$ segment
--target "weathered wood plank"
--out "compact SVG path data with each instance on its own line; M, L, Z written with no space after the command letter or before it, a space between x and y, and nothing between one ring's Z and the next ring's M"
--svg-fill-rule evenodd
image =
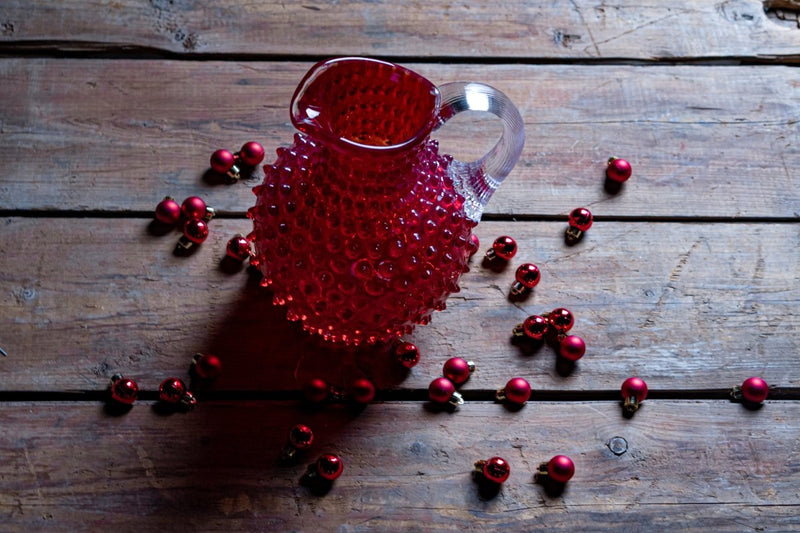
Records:
M633 419L625 420L617 403L536 404L514 413L495 405L475 403L454 414L430 412L421 403L375 404L358 415L348 410L303 411L293 405L267 402L203 403L190 415L161 416L142 402L122 417L108 417L98 404L0 404L0 423L13 431L0 432L0 512L4 529L34 531L156 530L164 527L205 531L247 531L488 530L575 530L592 523L592 528L618 531L660 528L721 532L746 529L791 530L799 527L797 479L800 454L797 443L800 402L769 402L756 413L726 402L647 402ZM306 466L325 450L341 454L346 470L326 496L315 495L298 482ZM482 496L470 475L473 461L495 455L507 458L513 474L495 497ZM539 463L561 452L574 458L577 473L561 495L550 494L532 478ZM294 465L280 465L276 459L289 427L303 420L316 430L316 448ZM617 456L609 450L609 441L617 436L627 441L627 451Z
M798 60L800 45L800 33L773 23L765 14L763 2L755 0L729 0L718 4L699 0L609 4L596 0L565 2L526 1L433 3L398 1L349 0L333 2L288 1L255 3L244 6L231 0L215 1L213 9L184 0L142 2L83 0L65 5L14 0L4 2L0 28L0 42L7 48L66 51L144 50L185 54L347 55L491 57L593 59L597 58L656 59L739 58Z
M797 121L800 116L800 75L796 69L780 67L696 67L411 65L438 83L462 79L490 81L517 102L526 121L527 143L521 162L488 205L488 213L564 215L577 205L592 204L596 215L649 216L800 217L800 154ZM275 148L292 140L287 108L294 88L310 64L0 59L0 76L5 80L0 119L0 159L5 163L0 183L0 209L151 210L166 193L183 197L199 193L220 210L242 212L254 202L249 189L260 177L229 187L204 178L210 154L219 147L236 149L249 139L264 143L270 162ZM465 119L441 131L444 150L465 158L481 156L493 143L500 127L493 121ZM603 168L610 154L628 158L634 166L634 176L619 195L603 191Z
M521 249L507 270L493 273L474 258L472 270L462 278L462 291L450 297L448 308L410 337L421 348L424 360L407 375L380 353L336 354L308 339L296 325L286 322L256 278L223 272L218 265L229 236L250 230L248 220L213 220L209 241L191 258L171 254L178 235L150 236L145 219L94 219L6 218L0 236L0 323L4 324L0 344L10 355L0 359L0 387L5 390L101 390L115 371L136 377L144 389L154 390L167 375L185 376L191 355L200 350L219 354L227 368L215 389L297 390L307 379L321 375L342 386L365 374L383 388L424 389L441 371L441 364L453 354L476 360L479 369L464 389L496 390L514 375L525 375L537 390L615 390L629 375L642 375L653 389L720 389L737 384L750 375L761 375L775 386L800 386L796 357L799 350L800 238L795 224L692 224L596 222L582 243L569 249L563 242L563 222L484 222L476 228L484 249L500 234L513 234ZM570 374L557 367L554 353L548 346L530 354L510 342L510 329L529 315L561 306L571 309L577 318L574 332L587 340L587 354ZM506 299L516 266L528 260L539 264L543 279L530 298L513 304Z
M473 399L452 415L415 402L373 404L360 411L341 405L312 410L288 402L204 401L192 414L170 416L146 401L119 417L90 402L0 403L0 531L195 530L235 531L324 530L684 530L798 529L798 401L772 401L756 412L725 401L648 401L630 421L615 402L548 402L542 398L598 398L633 373L645 376L652 390L725 389L756 373L778 386L798 387L800 236L788 219L800 220L799 138L800 78L795 69L776 66L671 67L664 62L725 59L788 63L800 60L800 31L768 21L757 0L610 6L598 1L442 4L372 1L237 4L224 0L207 9L182 0L74 2L58 7L7 0L0 9L0 52L54 55L72 51L136 57L177 53L182 61L149 61L0 58L0 211L0 348L0 389L3 398L65 398L48 392L103 390L114 371L134 376L149 398L167 375L186 377L191 353L212 350L224 359L225 373L211 388L222 398L287 398L308 378L320 375L341 386L364 374L373 379L387 398L419 398L448 356L461 355L477 361L479 370L463 388L469 398L486 397L513 375L525 375L542 395L518 412ZM336 353L310 340L282 318L254 277L219 268L225 240L250 225L245 219L214 220L211 240L190 258L171 254L177 234L152 236L145 216L162 196L200 194L223 212L242 213L254 200L248 190L258 179L227 187L203 176L210 151L256 139L269 151L291 139L287 102L309 62L323 53L430 59L411 66L438 83L461 79L487 80L509 94L525 115L529 141L521 163L487 209L490 215L564 215L576 205L589 205L600 218L581 245L566 248L561 222L485 222L477 228L484 247L501 232L514 235L522 246L510 269L493 273L476 262L446 311L410 337L424 352L421 364L405 374L378 352ZM549 347L529 354L509 342L509 329L528 314L563 305L573 309L590 350L571 372L557 365ZM479 117L445 129L441 142L460 156L478 156L490 146L497 124ZM323 498L297 483L305 465L324 449L344 456L346 473ZM499 454L510 459L515 473L496 498L481 497L469 474L473 460ZM536 464L558 452L573 456L579 472L564 493L555 497L531 480ZM277 464L287 428L301 420L315 427L319 447L298 465ZM531 298L513 304L505 298L516 265L530 259L541 266L545 278ZM602 166L612 153L632 160L636 177L616 196L602 190ZM759 223L655 223L647 217L756 218ZM512 65L542 60L584 60L592 65ZM628 450L616 457L608 446L614 436L626 439ZM652 67L612 65L628 59L662 62ZM437 65L433 61L467 61L487 64ZM74 215L113 211L111 218Z

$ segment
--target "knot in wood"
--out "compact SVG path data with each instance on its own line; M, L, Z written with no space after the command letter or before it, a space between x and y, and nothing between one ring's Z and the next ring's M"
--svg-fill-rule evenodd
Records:
M616 455L618 456L622 455L628 451L628 442L622 437L616 436L611 438L607 444L608 448Z

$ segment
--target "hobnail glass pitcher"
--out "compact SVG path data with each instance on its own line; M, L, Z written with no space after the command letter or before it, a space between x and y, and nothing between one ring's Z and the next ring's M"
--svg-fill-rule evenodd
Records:
M483 83L447 83L438 87L412 70L390 63L367 58L345 57L316 63L300 82L291 102L291 121L297 129L292 146L277 148L277 159L265 168L265 182L253 189L258 201L248 212L255 228L250 236L256 253L251 263L263 272L262 284L271 288L274 304L286 306L288 320L300 321L304 329L331 341L353 345L385 341L410 332L416 324L428 324L432 311L444 309L447 296L459 290L458 281L472 252L471 230L479 221L486 202L518 160L524 143L523 122L517 109L503 93ZM475 162L462 162L439 152L438 143L430 138L431 133L457 113L468 110L488 111L502 119L502 137L486 155Z

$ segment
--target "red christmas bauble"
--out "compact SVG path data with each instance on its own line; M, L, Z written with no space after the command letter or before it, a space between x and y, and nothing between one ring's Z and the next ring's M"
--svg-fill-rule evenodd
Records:
M180 402L187 390L187 388L184 382L178 378L170 377L162 382L159 388L159 399L164 402L171 403L176 403Z
M548 463L548 467L547 469L549 477L554 481L560 483L565 483L571 479L575 472L575 467L573 461L568 457L564 455L556 455Z
M343 463L341 458L337 455L328 453L329 454L324 454L316 461L316 471L321 477L329 481L332 481L338 478L343 472Z
M485 461L483 465L482 472L485 478L488 480L498 484L504 483L510 475L510 465L505 459L495 456Z

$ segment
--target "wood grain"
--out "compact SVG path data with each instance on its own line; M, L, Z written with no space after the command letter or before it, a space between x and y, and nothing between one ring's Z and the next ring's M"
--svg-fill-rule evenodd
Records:
M297 325L285 322L282 309L271 306L269 293L245 272L227 273L219 268L226 240L235 233L249 231L248 220L213 220L210 240L191 258L172 255L178 233L159 236L148 234L148 219L7 218L1 222L0 251L5 266L0 273L0 323L4 324L0 344L10 355L0 360L0 386L4 390L102 390L115 371L136 377L144 389L153 390L168 375L185 376L193 353L207 350L222 357L227 369L214 386L214 390L297 390L306 380L320 375L342 386L365 374L387 389L426 389L447 358L456 355L475 360L479 368L464 390L495 390L515 375L526 376L537 390L616 390L627 376L641 374L653 389L725 389L752 375L762 375L771 385L800 386L796 362L800 325L796 308L800 295L800 239L796 224L725 224L596 222L582 243L569 249L563 242L564 222L484 222L476 228L484 250L496 236L510 232L520 243L520 251L508 269L494 273L474 257L472 270L461 279L462 291L450 297L447 308L409 338L421 348L424 360L407 375L381 351L334 352L305 336ZM588 354L570 371L558 366L553 350L546 346L535 352L510 343L510 330L528 316L561 306L571 309L577 318L573 332L587 340ZM516 265L533 260L543 271L542 281L529 298L514 303L506 299Z
M798 477L800 302L800 128L800 30L789 25L775 0L608 2L598 0L442 3L371 0L197 3L186 0L33 2L0 0L0 349L0 467L0 532L35 531L682 531L800 531ZM262 172L231 186L206 172L210 153L257 139L271 153L292 138L288 102L301 77L317 58L351 54L383 57L406 64L438 84L461 80L489 81L519 105L529 137L520 163L488 206L486 220L476 229L484 251L499 234L511 234L521 247L509 268L492 271L476 258L446 310L409 337L423 353L421 364L406 373L389 358L387 347L339 352L306 336L274 307L256 275L221 264L226 239L251 225L243 216ZM166 195L201 195L219 210L209 241L188 258L172 254L178 233L156 231L149 218L156 203ZM552 349L513 345L509 330L528 315L561 306L572 308L588 354L572 368L558 363ZM223 358L224 373L214 384L191 383L201 400L195 412L179 414L153 403L159 383L169 375L187 379L191 355L198 351L215 352ZM485 154L500 132L491 117L460 115L438 133L444 151L468 160ZM342 403L314 408L298 403L302 383L318 375L343 388L365 375L378 385L378 400L362 409ZM454 414L424 403L428 384L454 354L476 361L479 369L461 389L468 401ZM326 495L298 483L305 467L325 450L342 454L346 471ZM509 459L514 473L498 494L487 494L471 478L472 462L497 454ZM560 495L533 481L537 464L563 452L576 461L577 474ZM760 410L722 399L728 388L758 374L778 388ZM288 428L302 421L316 430L316 448L294 465L277 462ZM125 413L104 404L109 376L117 371L137 379L144 398ZM636 373L646 379L652 393L632 419L625 419L615 395L623 379ZM515 267L526 260L539 264L544 278L533 294L513 303L506 298ZM527 406L514 411L489 400L515 374L529 378L535 393ZM577 205L588 205L598 218L582 243L569 249L563 242L566 214ZM603 165L612 154L631 160L635 176L616 194L603 189Z
M358 415L348 410L305 411L291 404L267 402L204 402L191 414L160 415L147 403L138 403L125 416L107 416L99 403L0 404L0 423L15 430L0 432L0 514L4 530L48 531L145 530L247 531L488 530L573 530L591 523L594 530L688 529L704 531L791 530L800 526L796 509L800 502L796 487L800 454L796 440L800 410L799 402L769 402L757 412L726 402L647 401L633 419L625 420L616 402L538 404L513 413L493 404L474 403L453 414L432 412L419 402L374 404ZM306 466L325 450L341 454L346 470L327 494L318 496L298 482ZM532 481L538 463L562 452L574 458L577 473L559 496ZM480 492L470 473L474 461L495 455L507 458L513 474L496 496ZM301 420L316 430L315 448L295 465L280 465L276 459L289 428ZM624 439L628 450L618 456L610 451L609 441L616 437Z
M12 0L4 2L0 28L0 42L6 50L172 53L190 55L211 54L282 55L365 55L437 57L541 59L612 59L669 60L723 58L794 61L800 57L800 33L774 24L764 13L764 4L756 0L728 0L714 4L700 0L608 4L599 0L577 0L570 2L525 1L430 3L362 0L346 0L334 2L296 1L251 3L244 6L231 0L217 1L212 10L187 0L154 0L150 2L83 0L57 6L49 3Z
M526 121L527 143L521 161L486 208L491 215L566 215L573 207L589 204L596 216L675 217L800 217L800 132L800 73L787 67L651 67L550 65L520 66L430 65L410 65L438 83L462 79L490 81L516 101ZM237 149L244 141L257 140L265 144L270 162L275 148L292 140L287 105L308 63L260 63L19 59L4 59L0 61L5 103L0 120L0 159L5 162L0 182L0 210L150 211L166 193L180 198L199 193L220 211L243 213L254 201L249 190L263 174L230 187L207 173L209 155L217 148ZM477 158L490 148L499 134L497 122L460 118L440 131L443 150L463 158ZM611 154L629 159L635 172L620 194L609 194L603 187L605 162Z

